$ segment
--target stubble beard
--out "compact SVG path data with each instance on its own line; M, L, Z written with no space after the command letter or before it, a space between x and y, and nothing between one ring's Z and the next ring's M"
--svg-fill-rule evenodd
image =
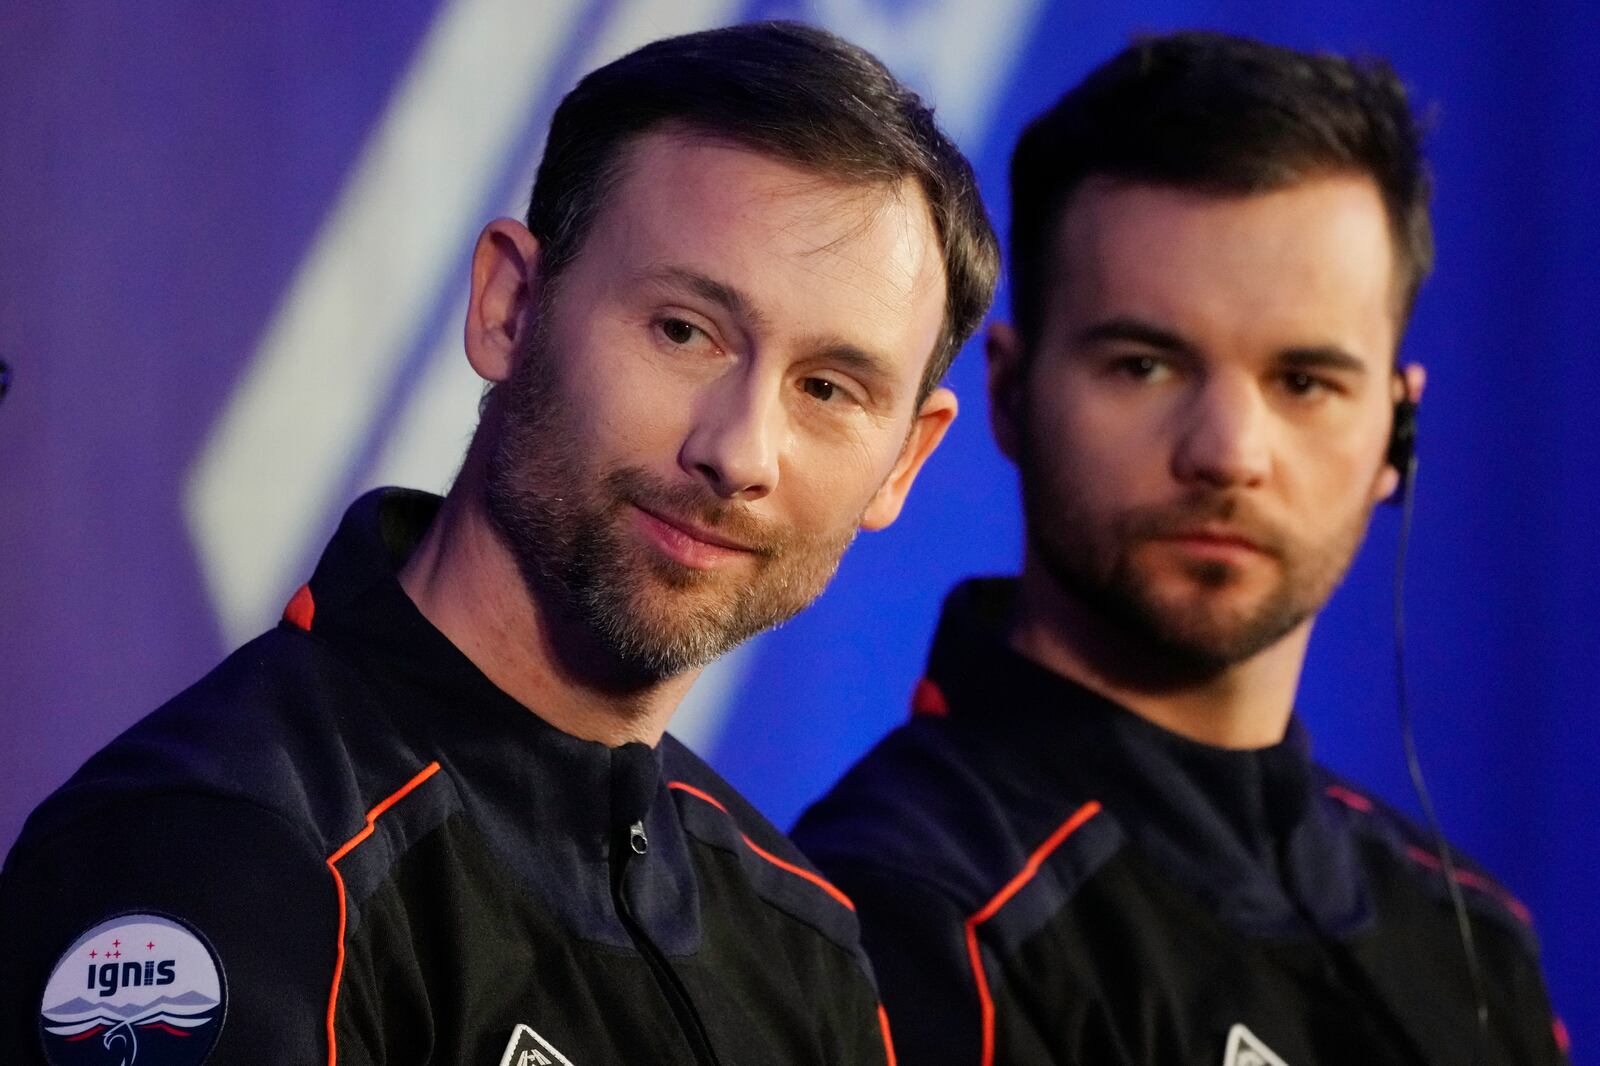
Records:
M751 515L742 504L722 499L697 484L667 482L639 467L596 468L572 422L573 407L562 393L544 330L537 330L504 389L501 426L489 456L486 479L486 508L499 536L514 557L530 596L582 630L607 660L603 669L620 688L645 685L703 667L750 637L786 621L810 604L826 588L855 532L855 524L831 536L807 538ZM686 519L754 549L751 570L740 574L687 567L636 541L624 528L639 505L657 514Z
M1295 540L1261 516L1234 492L1198 489L1172 503L1128 510L1109 518L1095 515L1080 496L1058 490L1029 448L1021 463L1025 519L1030 548L1060 591L1122 634L1135 667L1150 677L1180 683L1210 679L1272 647L1321 610L1345 574L1363 538L1371 510L1370 504L1313 544ZM1236 605L1223 604L1221 596L1246 578L1240 568L1227 562L1204 559L1181 564L1187 588L1177 596L1160 592L1157 579L1138 556L1142 545L1207 522L1227 523L1262 549L1277 573L1272 585L1252 602Z

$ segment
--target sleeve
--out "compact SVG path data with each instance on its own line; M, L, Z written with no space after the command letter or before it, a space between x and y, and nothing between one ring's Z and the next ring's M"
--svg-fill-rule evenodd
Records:
M849 961L849 975L834 987L841 989L826 1009L834 1015L831 1026L837 1033L835 1051L825 1059L830 1063L855 1064L862 1066L897 1066L897 1046L891 1037L889 1019L879 997L878 990L856 955Z
M1566 1027L1553 1010L1537 955L1518 952L1514 962L1503 967L1490 969L1489 979L1502 985L1500 991L1507 999L1506 1005L1498 1011L1491 1006L1491 1028L1504 1027L1503 1039L1514 1061L1551 1066L1568 1066L1570 1051Z
M159 793L110 802L40 833L25 833L0 875L0 929L5 930L7 964L0 968L0 1061L18 1064L79 1062L83 1046L141 1048L152 1060L184 1063L327 1062L326 1020L341 936L339 895L331 873L311 836L278 814L248 802L195 793Z
M855 903L864 946L872 962L900 1066L917 1066L924 1063L978 1063L982 1048L981 1007L965 940L965 916L955 902L923 881L856 863L827 866L828 877Z

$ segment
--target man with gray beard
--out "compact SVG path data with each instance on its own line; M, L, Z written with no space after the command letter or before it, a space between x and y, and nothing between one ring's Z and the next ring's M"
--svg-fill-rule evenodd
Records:
M1302 1065L1555 1062L1562 1059L1524 907L1465 859L1453 884L1430 836L1314 762L1293 702L1313 622L1349 565L1375 508L1409 477L1412 422L1424 375L1397 359L1401 334L1432 255L1426 173L1407 96L1390 68L1198 32L1142 40L1101 66L1026 130L1013 158L1011 261L1015 320L989 333L989 400L998 445L1020 470L1026 542L1020 578L970 581L950 595L909 723L896 730L800 821L795 839L854 900L905 1063Z
M658 41L586 77L556 111L526 222L491 221L475 246L465 329L466 358L490 386L464 466L447 498L387 489L357 501L279 625L102 751L31 817L0 878L7 961L0 973L0 1059L7 1063L198 1062L829 1064L892 1064L890 1036L859 946L851 902L708 767L664 732L699 669L738 642L797 613L823 589L856 530L887 527L957 410L940 377L988 308L998 252L969 167L920 101L867 53L815 28L761 23Z

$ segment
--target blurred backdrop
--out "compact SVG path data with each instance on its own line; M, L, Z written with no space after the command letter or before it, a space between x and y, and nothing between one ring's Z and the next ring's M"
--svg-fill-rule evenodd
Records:
M1390 0L1085 4L1066 0L755 0L409 0L347 5L311 0L71 6L0 0L0 355L15 367L13 395L0 406L0 850L8 849L29 809L97 747L275 619L351 497L370 484L446 487L470 434L479 389L458 350L468 251L483 220L521 210L555 101L584 71L653 37L749 18L788 16L822 23L873 49L928 96L976 163L998 225L1007 224L1005 161L1024 121L1135 33L1195 26L1241 31L1291 45L1389 56L1432 115L1439 270L1425 289L1404 352L1430 367L1408 609L1418 740L1447 830L1531 906L1558 1007L1573 1033L1576 1061L1600 1062L1600 920L1594 914L1600 736L1587 680L1600 660L1600 628L1592 620L1600 498L1600 317L1595 313L1600 22L1592 5L1560 2L1394 3ZM1020 542L1013 473L991 446L983 410L981 353L969 347L951 374L966 409L894 529L858 540L833 587L812 611L708 671L675 728L782 826L905 712L943 591L963 574L1010 570ZM1412 810L1396 726L1389 601L1396 515L1384 508L1353 573L1319 625L1299 704L1324 760Z

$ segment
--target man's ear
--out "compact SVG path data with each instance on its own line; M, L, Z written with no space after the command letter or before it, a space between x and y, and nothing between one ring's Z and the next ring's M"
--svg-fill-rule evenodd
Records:
M861 520L861 528L871 531L883 530L898 518L913 483L924 464L938 446L957 414L959 405L955 394L948 388L938 387L924 400L894 467L868 505Z
M512 219L502 218L490 222L479 235L472 258L470 297L464 332L464 343L469 363L481 378L495 384L507 379L533 325L539 283L539 242L524 225Z
M1402 373L1403 390L1397 385L1395 399L1407 398L1414 404L1420 404L1427 378L1426 368L1421 363L1410 363L1405 366Z
M1018 460L1022 430L1021 419L1025 373L1025 354L1020 336L1012 324L998 321L990 324L985 339L985 352L987 360L987 388L992 432L999 450L1014 463Z

